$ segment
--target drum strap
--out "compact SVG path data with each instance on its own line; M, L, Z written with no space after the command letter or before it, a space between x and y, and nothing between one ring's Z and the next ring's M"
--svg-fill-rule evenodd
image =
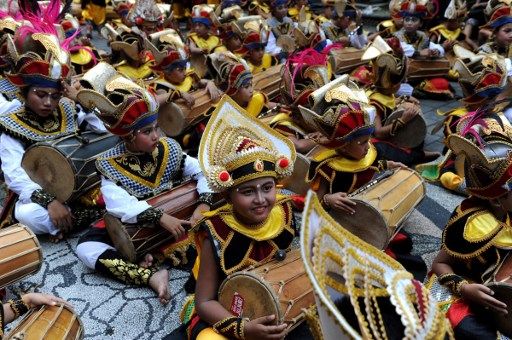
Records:
M113 277L125 283L139 285L148 285L150 277L157 271L155 268L145 268L133 263L128 262L122 259L121 255L115 250L110 250L105 251L100 255L96 264L96 270Z

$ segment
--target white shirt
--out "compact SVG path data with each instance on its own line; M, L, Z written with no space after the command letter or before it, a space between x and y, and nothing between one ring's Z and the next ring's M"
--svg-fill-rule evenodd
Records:
M101 190L106 206L107 211L111 214L119 218L124 223L137 223L137 216L152 206L147 201L141 200L130 194L124 189L116 184L112 181L102 176L101 186ZM187 155L185 161L183 172L183 178L189 177L197 181L197 190L199 194L210 192L206 179L202 172L198 160Z
M25 152L25 146L17 139L5 133L0 134L0 155L1 167L4 174L5 182L10 190L17 194L21 203L31 203L30 197L33 191L41 189L41 186L32 181L21 165L22 159ZM91 112L87 113L77 104L77 124L79 125L85 121L89 124L87 127L96 132L105 132L107 131L100 119ZM8 114L22 105L17 99L6 103L0 103L0 106L5 105L11 108L9 111L0 111Z

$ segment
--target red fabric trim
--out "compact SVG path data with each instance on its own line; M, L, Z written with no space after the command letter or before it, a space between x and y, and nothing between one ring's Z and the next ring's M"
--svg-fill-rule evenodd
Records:
M462 299L460 299L452 303L446 314L447 318L449 319L450 323L453 329L454 328L467 316L472 315L474 314L472 313L469 305L465 303Z

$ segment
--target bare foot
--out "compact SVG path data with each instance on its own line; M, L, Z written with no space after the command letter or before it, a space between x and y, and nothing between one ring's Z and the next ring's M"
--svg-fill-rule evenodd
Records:
M144 259L140 261L139 265L144 268L150 268L153 264L153 259L152 255L148 253L148 254L145 255Z
M55 235L49 235L49 241L56 244L63 240L64 238L63 234L60 232Z
M149 280L149 285L157 294L160 301L164 305L168 303L170 299L169 288L169 281L168 272L166 269L162 269L152 275Z

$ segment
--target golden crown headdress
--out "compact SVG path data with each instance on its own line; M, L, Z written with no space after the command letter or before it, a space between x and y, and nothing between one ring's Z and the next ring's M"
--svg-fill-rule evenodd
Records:
M296 154L294 146L289 140L258 120L250 116L228 96L224 95L212 115L207 125L200 143L198 156L200 165L211 189L216 192L220 192L250 180L263 177L273 177L279 180L292 174Z

